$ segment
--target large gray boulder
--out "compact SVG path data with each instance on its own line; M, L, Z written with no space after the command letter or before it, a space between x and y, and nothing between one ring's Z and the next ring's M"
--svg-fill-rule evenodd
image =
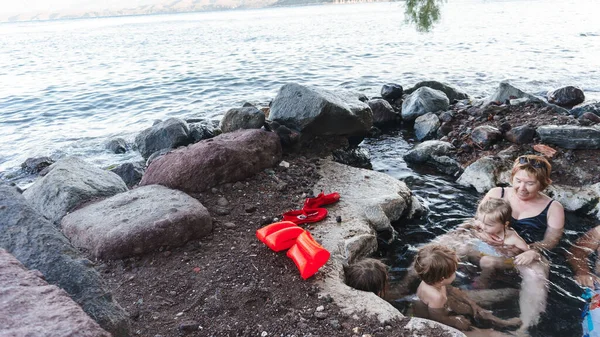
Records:
M468 94L459 89L453 87L447 84L441 82L435 81L423 81L416 84L411 88L405 90L405 94L411 94L418 89L422 87L426 87L437 90L442 91L446 95L450 102L457 100L461 100L469 98Z
M0 309L1 314L0 321L0 336L35 336L42 337L46 336L85 337L112 337L109 333L104 330L93 320L70 298L66 292L58 287L49 284L41 278L39 272L29 271L16 259L4 249L0 248Z
M413 121L418 117L430 112L444 111L448 109L449 105L448 97L442 92L428 87L421 87L408 96L403 102L401 115L403 120L409 121Z
M455 147L451 144L447 142L436 140L430 140L419 144L405 154L404 158L406 162L414 164L423 164L434 167L439 172L453 176L459 176L462 172L462 168L457 161L450 157L450 154L455 151Z
M515 105L529 103L535 103L552 108L556 112L562 114L567 114L568 110L565 109L553 104L548 103L541 99L535 96L525 92L513 86L504 80L499 86L495 92L480 102L481 106L485 107L493 103L504 103L508 100L511 104Z
M129 336L129 325L126 314L120 306L113 301L100 276L90 261L82 257L55 225L51 223L30 206L24 198L12 187L0 184L0 246L16 257L27 269L37 269L43 274L46 281L65 290L74 301L103 328L111 333L116 337Z
M155 123L152 127L145 129L136 136L135 140L138 150L144 159L148 159L153 153L165 149L176 148L180 146L184 146L190 144L192 141L188 124L184 121L178 118L169 118L169 119Z
M592 127L585 127L570 125L549 125L537 127L536 131L540 137L542 143L555 145L567 149L600 149L600 127L596 126Z
M157 249L162 246L178 247L193 239L198 239L210 233L212 229L212 220L206 208L197 200L182 192L157 185L148 185L112 197L80 209L64 217L62 221L63 232L71 241L74 246L88 250L94 257L104 259L118 259L146 253Z
M225 133L241 129L260 129L264 125L265 119L265 114L260 110L253 106L247 106L249 107L233 108L227 111L220 122L220 128L224 134Z
M313 135L364 135L369 131L373 123L372 111L367 104L359 100L359 95L343 91L335 92L318 88L307 87L294 83L283 85L272 102L268 120L277 122L290 128L301 132Z
M249 177L280 162L282 155L281 145L278 137L275 133L254 129L249 129L223 134L216 137L196 143L188 147L173 151L153 161L147 169L140 183L141 186L146 185L157 184L189 192L200 192L217 185L230 182L235 182Z
M47 174L38 180L22 194L34 209L53 222L58 223L63 216L76 207L90 200L111 196L128 190L123 180L115 173L98 168L76 157L69 157L60 160L50 166Z

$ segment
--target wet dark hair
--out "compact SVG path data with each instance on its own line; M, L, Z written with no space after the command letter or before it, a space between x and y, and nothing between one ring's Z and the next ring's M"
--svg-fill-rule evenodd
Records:
M383 297L388 286L388 276L387 267L385 264L378 260L370 258L366 258L349 265L344 266L345 282L347 285L353 288L364 291L372 292L379 296Z
M456 271L458 267L458 259L456 253L447 247L440 245L430 245L423 246L418 252L414 261L414 267L421 280L430 285L432 285L452 276Z

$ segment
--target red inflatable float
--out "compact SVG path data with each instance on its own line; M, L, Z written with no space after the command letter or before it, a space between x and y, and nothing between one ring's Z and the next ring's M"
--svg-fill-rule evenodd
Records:
M296 243L287 251L287 256L292 259L298 268L303 279L307 279L316 273L320 267L322 267L328 260L330 256L330 253L315 241L309 232L303 231L296 239Z
M267 245L268 247L277 252L288 249L295 244L297 238L304 230L292 222L288 221L283 221L268 225L256 231L256 235L259 240Z

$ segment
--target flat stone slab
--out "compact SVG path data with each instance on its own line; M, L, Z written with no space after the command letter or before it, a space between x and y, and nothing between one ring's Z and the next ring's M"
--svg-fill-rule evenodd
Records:
M54 285L50 285L40 277L41 273L37 271L29 271L13 256L0 247L0 314L0 336L72 337L111 337L112 335L105 331L74 302L65 291Z
M375 316L382 322L404 317L400 312L389 303L373 293L353 289L345 284L344 279L343 265L367 256L377 250L377 230L393 230L390 223L405 217L410 217L422 210L422 206L412 193L405 183L386 174L374 171L352 167L330 161L322 161L319 170L321 178L314 187L315 192L323 191L326 193L339 192L341 197L337 203L324 206L329 212L329 216L317 224L310 231L316 241L331 253L331 258L316 275L315 281L323 296L329 295L344 312L350 315L357 314ZM433 321L415 319L420 322L424 321L429 326L439 327L453 336L465 336L454 329ZM406 326L417 333L421 329L419 325ZM341 216L341 223L336 223L336 216Z
M199 201L180 191L174 190L158 185L147 185L112 197L85 207L69 214L63 218L62 223L63 232L71 241L74 246L88 250L97 258L108 259L117 259L146 253L157 249L162 246L180 246L190 240L200 238L212 232L212 220L208 211Z

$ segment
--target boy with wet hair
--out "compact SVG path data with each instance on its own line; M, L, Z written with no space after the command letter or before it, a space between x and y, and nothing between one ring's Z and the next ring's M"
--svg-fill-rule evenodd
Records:
M472 322L463 315L470 315L476 318L487 320L497 327L519 326L522 322L517 318L503 320L495 316L490 312L480 307L462 291L449 285L455 280L458 264L458 257L454 251L444 246L438 245L427 245L420 249L415 258L414 265L415 270L421 281L417 291L418 300L414 305L414 312L416 316L433 320L456 328L463 331L472 330Z
M344 267L345 283L349 286L356 289L364 291L372 292L381 297L384 297L388 286L388 276L387 267L385 264L378 260L370 258L365 258L357 262Z

